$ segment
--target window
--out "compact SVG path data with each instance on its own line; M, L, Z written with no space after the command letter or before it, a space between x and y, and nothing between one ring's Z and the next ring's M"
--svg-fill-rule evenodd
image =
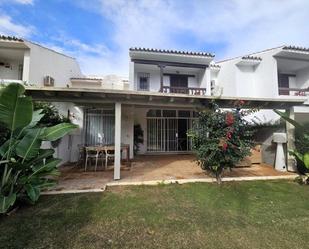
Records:
M139 73L138 76L138 90L147 91L149 90L149 82L150 74L148 73Z
M163 110L163 117L176 117L176 110Z
M147 113L147 117L161 117L161 110L153 109L149 110Z
M216 84L215 80L211 80L211 95L214 95Z
M114 110L110 109L86 109L85 114L85 143L88 145L112 144L114 144L114 133L115 121Z
M178 112L178 117L190 117L190 111L186 111L180 110Z

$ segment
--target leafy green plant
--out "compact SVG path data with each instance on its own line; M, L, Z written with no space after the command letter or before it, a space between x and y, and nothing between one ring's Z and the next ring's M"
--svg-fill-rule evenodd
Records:
M309 167L309 131L308 126L304 125L301 124L294 120L290 118L289 118L288 114L277 110L273 111L278 114L282 118L286 121L293 125L296 129L295 143L296 149L294 150L290 150L289 153L295 157L299 168L300 164L306 168L306 171L301 171L299 172L303 174L298 179L298 181L302 183L309 184L309 173L308 175Z
M54 149L40 149L42 141L54 141L60 138L76 128L76 124L64 123L49 127L37 126L43 115L41 110L33 111L33 103L31 97L24 96L25 88L19 84L13 83L0 90L0 117L1 123L5 128L9 130L9 138L0 146L0 213L5 213L13 207L17 200L27 200L33 203L37 201L40 195L41 190L53 186L56 182L55 178L59 173L57 166L61 160L53 157Z
M42 127L48 127L63 123L71 123L70 119L60 114L56 106L51 103L47 102L38 101L34 101L33 103L33 107L34 111L39 110L41 110L41 114L43 114L43 115L39 121L38 120L37 126ZM0 145L2 145L9 137L10 133L9 129L8 129L0 123ZM61 140L61 138L57 140L52 142L53 148L57 147Z
M240 108L244 103L243 101L235 102L236 108L231 111L222 111L215 102L211 103L210 109L200 112L194 128L188 134L192 139L192 148L196 155L198 163L202 168L215 176L218 183L221 183L221 176L224 169L233 167L240 161L250 154L250 150L254 145L252 138L253 132L248 123L242 118L256 110L241 110Z
M34 110L42 110L43 117L42 117L38 123L38 126L43 126L47 127L56 125L62 123L70 123L70 119L60 114L59 111L56 106L51 103L47 102L38 101L34 101Z
M134 124L134 154L136 155L138 153L140 144L142 144L144 141L143 136L144 134L140 124L136 124L135 126Z
M41 112L43 115L41 119L39 121L37 125L40 127L48 127L63 123L71 123L71 120L67 117L64 116L59 113L59 111L56 106L48 102L36 101L32 104L34 104L34 110L42 110ZM51 144L55 149L60 144L61 140L61 138L51 142Z

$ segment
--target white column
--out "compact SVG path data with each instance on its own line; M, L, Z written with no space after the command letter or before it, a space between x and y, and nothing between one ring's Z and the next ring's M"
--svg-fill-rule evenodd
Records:
M295 127L288 122L286 122L287 143L287 151L296 149L295 148ZM293 171L293 172L297 171L295 160L293 156L289 155L289 153L287 153L287 170L289 171ZM289 114L289 118L295 120L295 118L294 107L292 107L287 111Z
M210 74L210 69L208 66L205 70L203 75L202 76L200 86L202 88L206 88L206 95L211 95L211 85L210 81L211 83Z
M121 103L117 102L116 104L115 102L115 149L114 168L114 180L119 180L120 178L121 157Z
M135 76L134 77L135 72L134 67L135 69L135 63L131 61L129 63L129 88L130 90L134 90L136 89L134 80Z
M23 71L22 80L28 83L35 83L33 82L28 82L30 81L29 77L30 79L30 50L26 50L24 53L23 66Z

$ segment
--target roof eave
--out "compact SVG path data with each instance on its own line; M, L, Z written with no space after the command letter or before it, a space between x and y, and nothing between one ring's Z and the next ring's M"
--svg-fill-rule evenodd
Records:
M263 109L287 109L293 106L299 106L303 105L307 98L300 97L294 98L261 98L239 97L228 97L226 96L218 98L217 96L189 95L185 94L164 94L157 92L146 92L126 90L95 89L77 88L52 88L44 87L40 88L36 87L26 87L26 93L30 95L35 99L43 99L51 101L81 103L79 102L88 103L109 103L120 102L126 104L141 105L150 105L154 106L158 105L163 106L176 106L207 107L209 103L215 99L218 103L220 107L224 108L233 107L233 103L238 100L244 100L248 108L253 107Z

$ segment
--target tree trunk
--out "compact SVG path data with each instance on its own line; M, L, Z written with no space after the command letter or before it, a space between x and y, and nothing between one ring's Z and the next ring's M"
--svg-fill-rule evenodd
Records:
M216 180L218 184L221 184L222 182L221 175L221 171L216 171Z

